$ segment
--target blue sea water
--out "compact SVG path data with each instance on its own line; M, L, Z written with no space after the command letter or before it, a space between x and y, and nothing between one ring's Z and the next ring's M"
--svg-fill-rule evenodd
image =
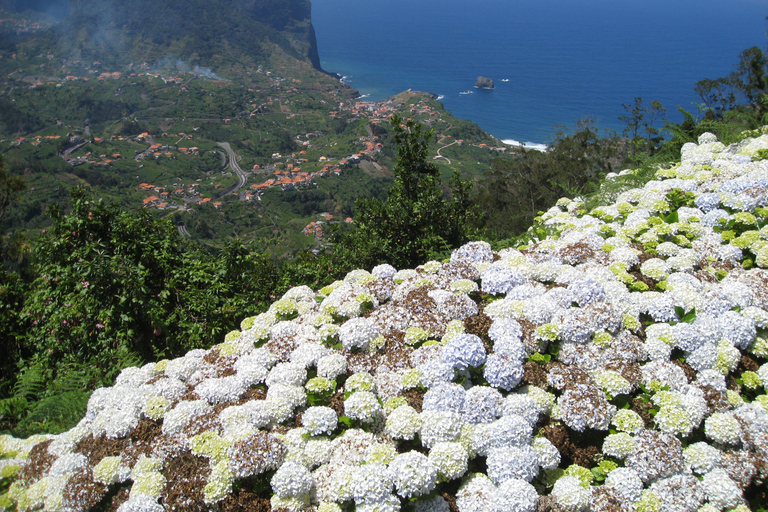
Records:
M489 133L506 140L540 143L550 142L559 124L573 128L579 120L594 119L600 130L622 131L625 126L618 118L626 113L622 105L632 103L635 97L661 101L671 121L682 121L677 105L697 114L700 100L692 88L699 79L725 76L734 70L741 51L752 46L766 47L766 21L768 2L760 0L312 0L312 15L323 69L348 77L347 82L371 101L379 101L410 88L443 95L442 103L457 117L472 120ZM481 75L495 79L495 90L473 89L476 78ZM458 94L469 89L473 94Z

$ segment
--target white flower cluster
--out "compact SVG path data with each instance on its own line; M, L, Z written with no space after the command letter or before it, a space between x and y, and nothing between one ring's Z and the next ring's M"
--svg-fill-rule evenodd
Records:
M119 506L121 511L219 507L242 479L270 478L274 509L397 511L405 499L416 512L445 512L451 508L444 491L458 488L454 501L460 512L536 511L541 495L549 494L542 506L570 511L603 510L745 510L745 488L765 479L768 465L768 336L768 165L751 157L768 146L768 133L727 148L709 134L683 148L681 163L659 171L643 188L618 192L616 203L587 212L585 200L561 200L535 221L555 236L496 252L485 242L472 242L454 251L449 262L430 261L416 269L398 270L388 265L353 272L316 293L306 286L292 288L263 314L246 319L216 347L191 351L178 359L122 370L114 386L93 392L83 421L67 433L20 440L0 435L0 458L20 465L25 477L12 482L5 496L18 510L75 510L78 495L97 503L106 496L105 486L130 483L130 497ZM193 477L172 474L180 459L204 464L195 471L200 493L174 505L168 491ZM563 465L574 457L572 442L598 433L604 440L591 468ZM619 184L628 171L606 181L606 189Z

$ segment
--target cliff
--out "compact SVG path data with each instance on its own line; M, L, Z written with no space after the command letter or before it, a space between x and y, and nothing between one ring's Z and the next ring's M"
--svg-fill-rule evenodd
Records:
M684 501L690 510L760 505L768 472L768 335L768 233L768 167L757 155L768 146L768 135L757 131L741 143L726 148L709 133L683 147L681 162L661 170L643 188L619 188L623 176L609 175L602 192L616 194L605 205L588 211L581 200L561 199L536 221L529 246L494 251L485 242L473 242L454 251L449 260L398 270L388 265L354 272L324 289L293 288L261 315L247 319L212 350L195 350L180 358L123 370L114 387L95 390L81 424L66 433L22 440L0 435L0 458L8 488L2 503L22 509L127 511L272 509L338 511L354 502L358 510L450 510L513 510L533 512L540 506L576 510L664 510Z

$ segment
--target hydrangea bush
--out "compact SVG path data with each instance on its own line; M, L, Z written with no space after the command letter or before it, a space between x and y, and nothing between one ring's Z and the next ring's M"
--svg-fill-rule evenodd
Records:
M8 510L89 511L235 510L254 495L270 499L273 510L461 511L634 510L639 512L749 510L749 505L764 506L768 459L768 161L751 157L768 146L768 135L757 134L727 148L708 133L683 147L681 162L663 170L642 188L622 191L613 203L588 212L583 201L563 199L537 219L526 245L494 252L486 242L472 242L455 251L449 260L400 271L388 265L357 271L318 292L298 286L210 350L194 350L178 359L123 370L113 387L94 391L82 422L65 434L20 439L0 435L0 506Z

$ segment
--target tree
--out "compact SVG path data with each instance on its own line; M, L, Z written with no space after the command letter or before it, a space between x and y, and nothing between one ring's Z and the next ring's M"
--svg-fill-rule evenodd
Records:
M752 106L761 114L768 112L768 60L762 50L757 47L752 47L742 52L737 70L731 75L731 79L746 97Z
M612 171L612 161L616 155L616 139L599 139L591 121L586 121L578 124L576 132L568 134L564 130L557 133L555 139L546 152L534 151L525 151L515 160L493 160L490 172L483 177L474 200L478 208L486 213L478 224L490 237L500 239L518 235L528 230L539 211L551 207L559 198L578 195L596 186L603 174Z
M629 138L633 146L633 153L647 153L652 155L658 148L663 140L658 129L654 126L656 121L662 118L666 110L659 101L655 100L650 102L649 107L644 107L642 97L634 97L634 104L622 104L627 114L618 118L627 125L623 132L624 135Z
M710 109L714 118L718 120L722 119L724 113L732 109L736 104L735 84L731 77L715 79L704 79L697 82L694 89L708 108Z
M426 261L429 257L456 247L467 241L470 228L469 221L473 214L469 197L471 186L469 182L461 180L456 172L450 182L452 196L446 197L441 187L440 171L428 158L429 144L433 131L425 131L423 126L411 120L404 122L400 116L394 116L391 122L397 147L397 162L394 168L395 182L388 191L387 200L367 199L357 201L356 229L340 237L337 252L344 252L364 267L368 267L378 263L387 262L398 267L413 267Z

